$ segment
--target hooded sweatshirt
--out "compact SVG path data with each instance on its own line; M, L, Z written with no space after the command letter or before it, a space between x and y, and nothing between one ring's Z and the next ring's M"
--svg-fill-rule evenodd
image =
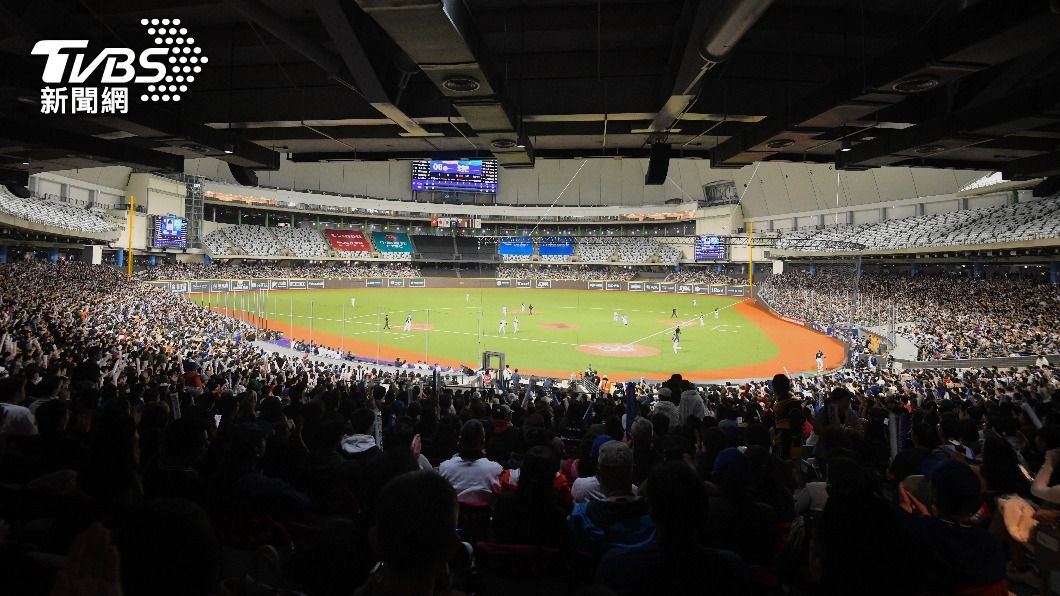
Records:
M706 415L706 409L703 400L695 389L684 391L681 395L681 400L679 408L679 416L682 424L686 423L689 417L693 416L701 421Z
M341 442L341 448L344 455L349 458L359 458L372 455L381 451L377 448L375 437L371 435L359 434L354 434L349 436L344 437Z

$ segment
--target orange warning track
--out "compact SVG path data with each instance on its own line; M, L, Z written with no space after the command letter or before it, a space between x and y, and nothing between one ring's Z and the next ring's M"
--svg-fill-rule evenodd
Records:
M778 355L767 361L736 367L705 370L674 370L687 379L697 381L721 381L735 379L769 378L786 370L791 374L816 370L815 353L819 349L826 354L826 361L841 362L845 347L841 341L803 326L783 320L747 301L735 303L734 308L760 329L779 349ZM424 353L386 346L315 330L311 334L309 329L282 322L268 321L268 327L283 332L289 339L307 341L312 337L315 343L339 350L351 351L358 356L386 360L398 358L412 362L424 360ZM477 368L478 364L431 355L429 363L457 368L466 365ZM522 372L566 379L572 371L543 370L520 366ZM235 313L242 319L255 324L260 322L259 318ZM644 378L659 379L657 373L645 373ZM825 366L829 371L839 366ZM218 312L224 311L214 308Z

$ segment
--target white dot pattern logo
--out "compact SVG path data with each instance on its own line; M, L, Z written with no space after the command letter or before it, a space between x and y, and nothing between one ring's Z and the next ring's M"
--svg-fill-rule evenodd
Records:
M139 21L146 29L147 34L152 37L155 45L166 49L168 53L167 62L169 66L164 79L165 84L147 85L147 93L140 95L141 101L164 102L179 101L183 93L188 92L188 86L184 84L177 85L171 83L193 83L196 78L189 73L200 73L202 68L198 65L208 63L207 57L202 55L202 49L195 45L195 38L189 35L189 30L181 25L180 19L152 19L144 18ZM188 65L194 63L194 67Z

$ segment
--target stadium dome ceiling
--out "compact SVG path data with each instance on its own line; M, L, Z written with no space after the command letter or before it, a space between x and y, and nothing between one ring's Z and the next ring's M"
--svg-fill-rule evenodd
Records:
M87 0L6 2L0 13L0 172L15 173L120 164L148 170L181 169L182 159L212 156L250 169L276 169L281 153L300 161L491 155L511 167L530 166L535 157L648 156L653 141L671 144L674 156L710 158L714 167L738 167L760 160L832 162L846 169L905 165L1002 171L1010 179L1060 175L1060 3L1055 0L872 1L824 0L521 0ZM114 46L143 50L151 45L142 18L180 18L210 61L179 103L138 102L136 87L128 114L71 116L41 115L43 57L30 54L40 39L89 39L91 48Z

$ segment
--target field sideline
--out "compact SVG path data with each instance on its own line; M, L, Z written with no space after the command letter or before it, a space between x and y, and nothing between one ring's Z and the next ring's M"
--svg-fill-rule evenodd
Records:
M793 373L815 369L813 353L822 348L836 367L842 360L842 346L835 340L772 316L742 298L675 294L545 289L514 289L409 288L380 289L289 290L260 294L256 292L189 295L194 300L224 311L226 300L229 312L258 313L273 328L292 338L308 340L366 357L388 359L398 356L408 360L479 367L482 351L504 352L509 365L522 371L565 377L590 365L615 379L645 377L659 380L677 371L696 381L764 377L786 370ZM682 326L680 349L674 354L672 338L676 326ZM402 329L409 313L413 318L411 330ZM507 318L506 333L499 333L500 319ZM383 327L389 314L389 330ZM620 320L625 314L628 326Z

